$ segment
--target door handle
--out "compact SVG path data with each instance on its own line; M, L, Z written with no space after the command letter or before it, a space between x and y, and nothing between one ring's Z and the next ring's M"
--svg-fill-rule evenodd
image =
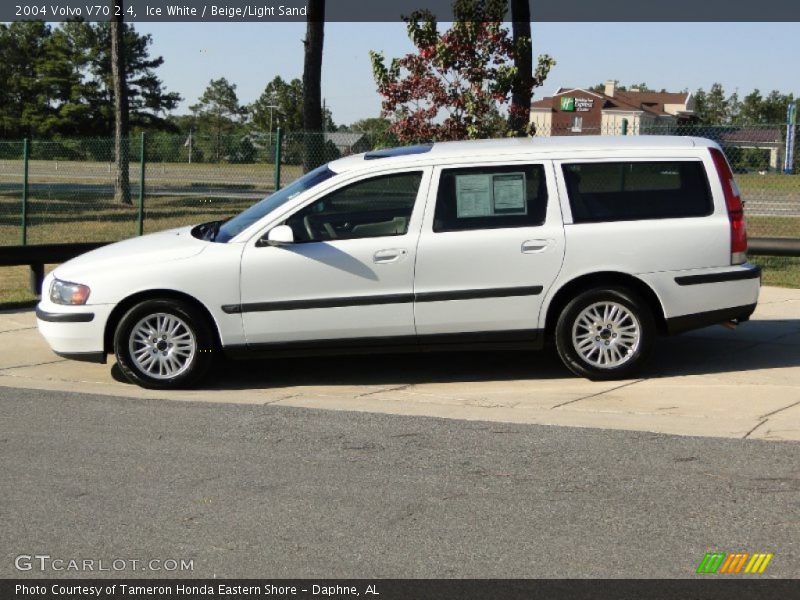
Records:
M377 251L373 256L373 262L380 264L385 264L397 262L405 258L408 253L407 249L386 249Z
M536 239L534 240L528 240L522 243L521 252L530 254L533 253L539 253L544 251L550 246L551 240L546 240Z

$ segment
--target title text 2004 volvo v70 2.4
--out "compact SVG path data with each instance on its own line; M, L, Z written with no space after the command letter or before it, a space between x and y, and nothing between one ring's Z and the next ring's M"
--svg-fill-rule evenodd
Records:
M157 233L107 246L62 265L48 276L37 312L39 329L55 352L65 357L103 362L112 351L127 379L145 387L169 388L196 384L219 352L234 356L447 349L537 348L551 338L568 369L592 379L625 378L641 366L656 337L716 323L746 321L755 309L761 280L758 268L746 262L747 244L741 198L728 163L719 147L709 140L681 137L613 136L452 142L377 151L336 160L309 173L230 220Z

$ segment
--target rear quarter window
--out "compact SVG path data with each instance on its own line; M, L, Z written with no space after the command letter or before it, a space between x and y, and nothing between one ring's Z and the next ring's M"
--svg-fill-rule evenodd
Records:
M698 217L710 215L713 211L713 201L703 162L697 161L664 161L632 162L575 163L562 165L574 223Z

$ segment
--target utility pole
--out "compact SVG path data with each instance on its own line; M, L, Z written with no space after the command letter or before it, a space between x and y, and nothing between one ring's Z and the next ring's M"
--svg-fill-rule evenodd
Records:
M794 152L796 127L797 107L796 102L790 102L787 108L787 125L786 140L784 160L784 174L792 174L794 169Z
M267 106L270 110L269 129L269 133L270 145L272 145L273 137L273 113L274 109L278 109L280 107L272 104Z

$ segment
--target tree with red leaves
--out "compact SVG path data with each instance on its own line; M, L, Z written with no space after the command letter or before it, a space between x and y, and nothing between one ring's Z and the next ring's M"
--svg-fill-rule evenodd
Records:
M455 20L451 29L440 34L434 16L428 11L416 11L405 19L409 36L418 51L392 61L387 67L382 53L371 52L373 72L382 100L382 115L392 118L391 132L403 143L436 140L477 139L506 135L506 122L500 111L509 101L517 74L514 59L517 45L502 24L507 8L507 0L456 0L454 7ZM535 85L541 85L554 61L548 55L540 56Z

